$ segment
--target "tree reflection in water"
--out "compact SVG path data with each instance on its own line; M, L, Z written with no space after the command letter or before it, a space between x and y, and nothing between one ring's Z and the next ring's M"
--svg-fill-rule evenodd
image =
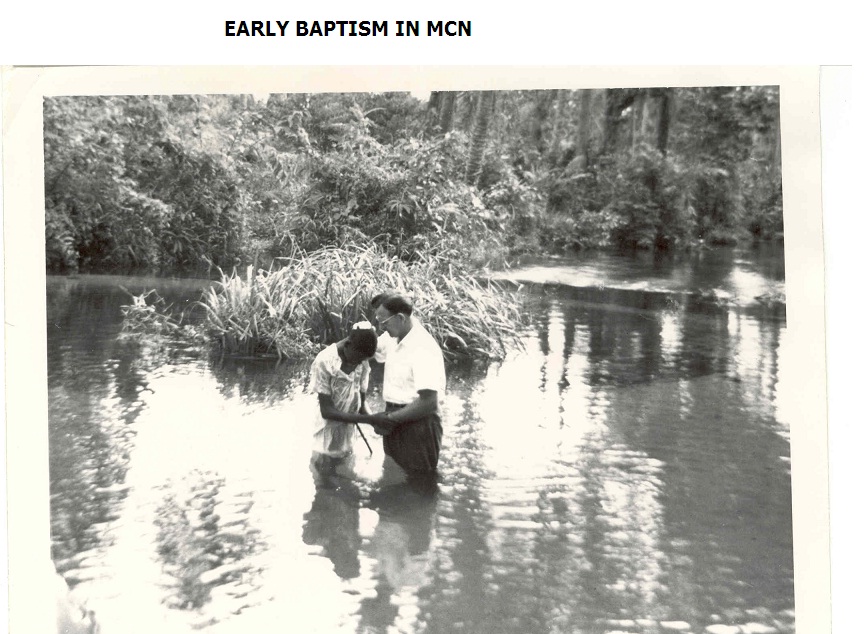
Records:
M167 492L162 503L156 510L154 520L158 527L157 550L162 559L163 569L172 583L165 588L169 593L167 605L177 608L199 608L209 601L214 584L225 585L253 584L257 573L248 559L261 548L257 541L258 530L251 526L248 513L254 502L254 494L226 496L224 491L225 479L213 473L192 473L183 482L166 485Z

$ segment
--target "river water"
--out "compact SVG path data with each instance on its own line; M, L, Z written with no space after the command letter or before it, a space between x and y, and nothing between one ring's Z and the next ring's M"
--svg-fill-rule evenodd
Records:
M101 276L48 277L47 314L52 557L76 596L94 610L104 633L278 631L315 632L541 633L682 632L722 634L794 631L789 425L783 406L785 316L782 250L746 252L712 250L675 259L612 255L538 262L505 275L521 283L534 324L526 333L524 349L484 368L450 368L443 406L444 442L438 480L410 483L383 456L380 439L367 430L372 456L360 440L349 462L310 464L309 431L316 399L305 391L309 366L264 359L208 359L192 351L160 345L134 345L118 340L125 294L155 287L170 303L191 309L206 281ZM371 399L380 403L380 368Z

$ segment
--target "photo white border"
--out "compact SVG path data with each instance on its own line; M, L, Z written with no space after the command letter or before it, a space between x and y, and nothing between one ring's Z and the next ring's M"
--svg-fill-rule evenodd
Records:
M792 475L796 620L798 633L830 631L824 273L820 178L819 67L522 67L355 66L351 67L162 67L6 68L3 73L6 335L7 476L10 632L52 631L46 580L49 539L44 243L44 205L42 143L42 98L47 96L97 94L154 94L462 90L741 85L780 85L786 263L787 337L795 363L784 392L792 397Z

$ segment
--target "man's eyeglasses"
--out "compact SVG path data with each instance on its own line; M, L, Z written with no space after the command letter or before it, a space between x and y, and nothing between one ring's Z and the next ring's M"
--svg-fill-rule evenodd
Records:
M380 328L390 320L399 315L401 313L396 313L383 320L378 322L378 327Z

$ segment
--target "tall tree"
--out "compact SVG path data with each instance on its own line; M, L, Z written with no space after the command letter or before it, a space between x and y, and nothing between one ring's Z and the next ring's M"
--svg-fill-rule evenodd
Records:
M441 107L444 92L440 91L431 91L428 103L427 102L426 124L425 126L427 133L434 133L435 129L439 123Z
M477 115L472 135L466 172L466 179L469 184L476 185L483 167L483 158L488 140L489 130L495 103L495 93L491 91L482 91L480 94Z
M453 125L454 113L455 113L458 93L454 91L448 91L443 94L441 106L441 110L439 118L439 123L442 133L447 133L452 129Z
M659 99L657 135L657 149L665 156L667 152L670 128L672 123L674 94L672 88L666 88L659 91Z
M462 113L458 124L460 129L465 130L469 130L474 118L474 114L477 102L477 96L475 92L468 91L463 93L460 101L464 102L464 106L462 109Z
M556 97L554 89L553 91L541 91L535 95L534 107L531 119L530 131L533 148L541 155L545 153L547 145L544 138L544 130L547 126L548 119Z
M580 98L579 133L579 150L582 156L584 156L587 164L590 153L590 143L591 137L590 133L592 97L592 90L586 89L581 91Z
M774 182L779 182L781 173L781 134L779 117L773 122L771 140L772 138L772 145L770 169L771 177Z
M560 140L561 129L563 117L569 91L568 90L555 90L555 104L553 114L553 118L551 138L552 144L550 156L554 157L557 153L558 147Z
M646 96L642 101L642 108L640 126L640 134L639 132L640 141L644 143L649 137L651 122L652 100Z
M618 142L620 125L624 119L624 114L633 104L638 93L638 89L607 89L605 93L606 101L604 117L604 133L601 154L610 154L614 152Z
M427 107L426 122L425 127L428 134L443 133L447 133L452 129L458 94L456 91L432 91Z

